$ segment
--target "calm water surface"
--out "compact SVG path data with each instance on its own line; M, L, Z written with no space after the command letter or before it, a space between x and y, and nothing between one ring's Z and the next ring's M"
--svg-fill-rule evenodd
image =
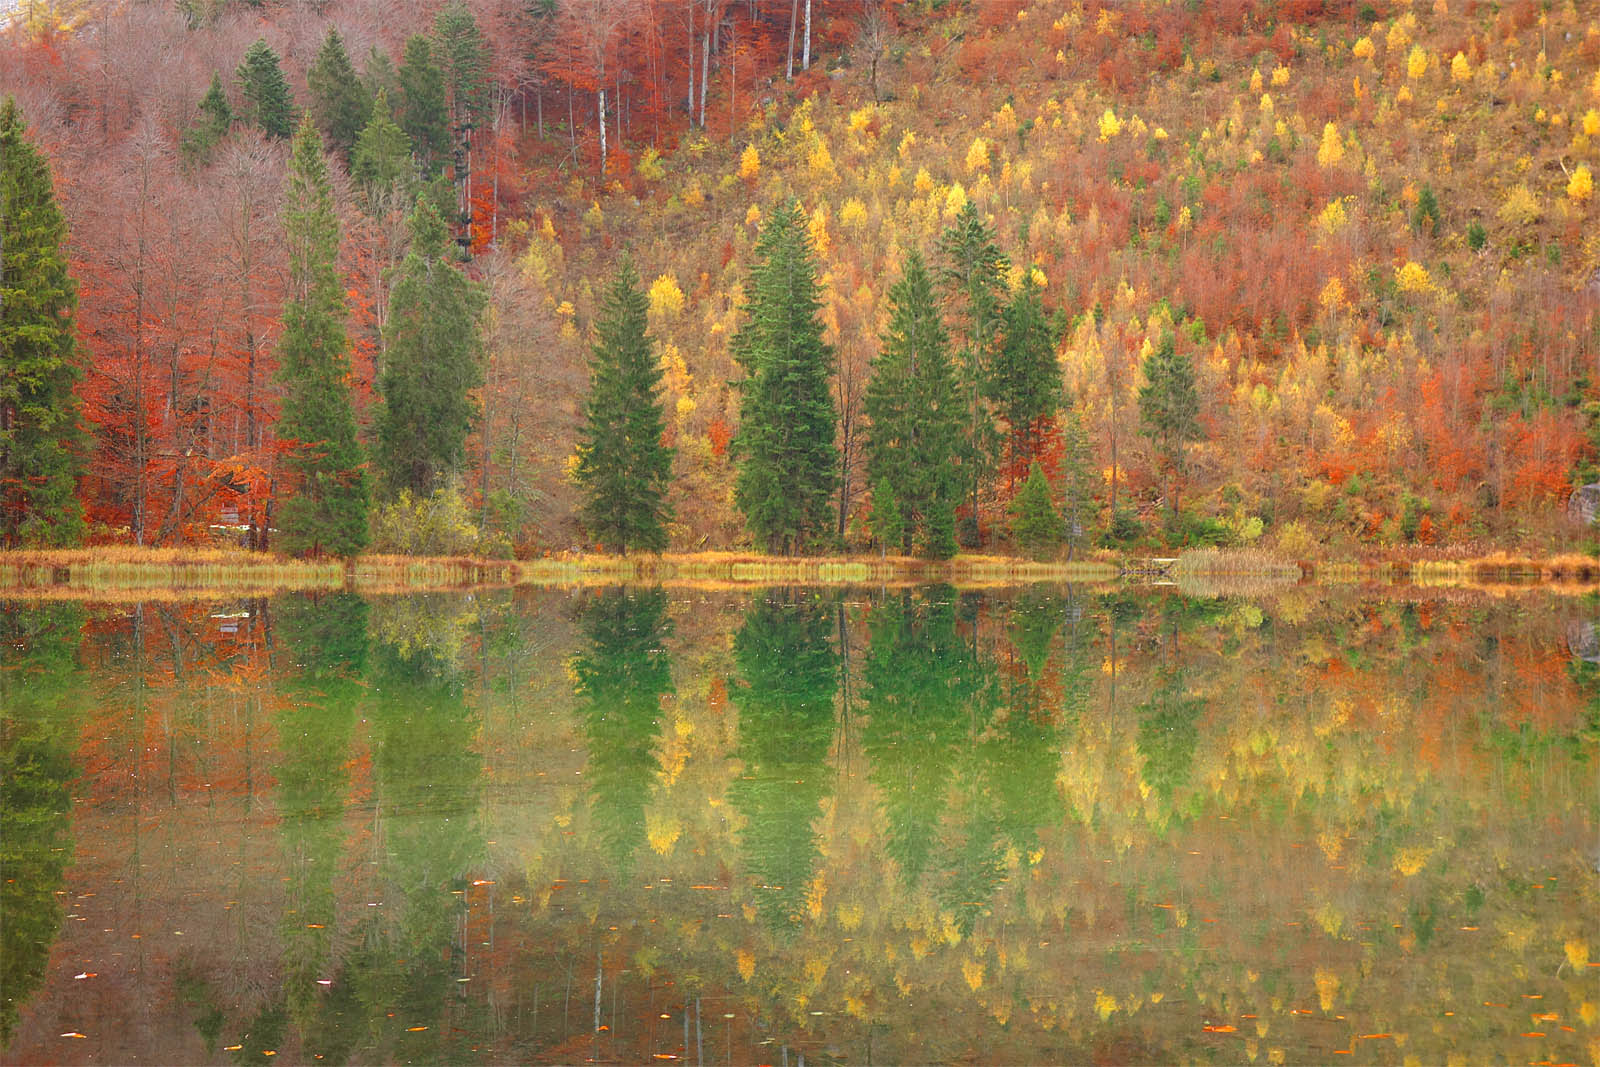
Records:
M1589 1063L1600 1059L1600 669L1592 600L1294 589L1257 600L1065 590L976 595L949 590L707 592L674 588L372 598L336 595L216 603L0 604L0 686L4 1063L682 1062L752 1064L946 1062Z

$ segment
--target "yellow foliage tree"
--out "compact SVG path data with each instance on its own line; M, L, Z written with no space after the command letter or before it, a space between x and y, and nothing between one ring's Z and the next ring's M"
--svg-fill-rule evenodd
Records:
M1100 117L1098 121L1099 137L1100 141L1107 141L1121 133L1122 125L1121 121L1110 108L1107 108Z
M672 274L663 272L652 283L648 291L650 312L655 317L666 320L676 319L683 309L685 302L684 294Z
M741 154L739 170L739 177L747 181L755 179L759 174L761 166L761 161L759 152L755 145L751 144L746 147Z
M1466 83L1472 79L1473 73L1470 63L1462 52L1457 52L1451 62L1451 76L1453 81L1460 83Z
M1397 287L1403 292L1414 293L1426 292L1431 290L1433 286L1430 275L1424 267L1414 261L1409 261L1397 269L1395 278Z
M1420 45L1414 45L1410 50L1407 60L1407 69L1408 77L1412 80L1419 80L1426 74L1428 63L1428 55Z
M981 137L977 137L972 142L967 152L965 162L968 173L975 173L987 171L990 165L990 151L987 142Z
M1344 148L1337 125L1330 121L1325 125L1317 156L1318 164L1324 167L1332 167L1341 162L1344 156Z
M1593 194L1594 184L1591 172L1587 166L1580 164L1573 173L1567 187L1567 196L1575 202L1581 203L1590 199Z

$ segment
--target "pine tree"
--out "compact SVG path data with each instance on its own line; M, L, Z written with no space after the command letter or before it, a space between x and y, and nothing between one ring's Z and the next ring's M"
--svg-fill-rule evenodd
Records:
M837 486L836 408L829 382L833 361L832 349L822 341L820 289L806 215L794 200L776 206L758 238L744 312L747 319L733 340L733 354L746 373L741 385L741 425L733 445L738 465L734 497L756 541L772 552L792 553L811 546L829 527L830 500Z
M606 295L591 358L591 382L575 477L587 496L582 511L585 528L593 538L626 554L630 548L659 552L666 547L671 508L665 499L671 476L672 450L662 443L666 422L661 406L662 372L647 334L648 301L631 260L625 259Z
M405 192L415 179L415 170L409 138L393 119L386 93L380 89L373 103L369 120L357 139L351 158L351 176L365 188L369 201L374 201L384 194L397 188Z
M954 506L962 487L954 464L960 451L964 414L953 375L946 334L935 303L932 281L920 253L910 252L901 278L888 290L891 314L866 392L868 474L875 484L893 486L904 520L925 553L938 559L953 555Z
M1070 559L1077 546L1089 539L1088 530L1097 510L1095 490L1098 482L1089 437L1081 414L1075 405L1067 404L1062 419L1062 446L1061 469L1063 488L1062 514Z
M988 394L1009 429L1012 462L1036 459L1047 424L1055 412L1062 386L1060 365L1056 357L1057 330L1042 302L1042 290L1029 276L1014 294L1002 313L1000 342L988 382Z
M372 99L356 73L338 31L330 27L316 58L307 73L312 112L330 147L347 161L372 112Z
M1039 463L1035 461L1031 464L1028 480L1012 504L1012 532L1019 545L1031 556L1038 559L1048 554L1061 542L1063 533L1061 519L1052 502L1049 484Z
M28 137L16 102L8 96L0 106L0 543L11 546L19 544L69 545L81 542L84 532L83 509L74 492L82 467L78 401L72 389L79 373L75 360L76 285L70 275L63 245L67 235L66 219L56 201L49 162Z
M198 115L195 121L183 135L180 147L184 160L190 167L206 165L216 145L230 132L234 117L219 73L214 73L211 84L198 106Z
M430 494L459 472L464 461L466 439L478 411L472 393L483 381L480 317L486 303L485 291L449 262L453 245L432 197L422 196L411 216L412 244L391 292L389 317L384 329L385 362L378 384L384 403L377 420L378 464L386 489L393 494L407 488L419 495Z
M438 174L449 153L448 110L444 76L433 54L433 48L426 36L414 35L406 41L398 76L401 92L400 125L409 138L425 177L432 177Z
M288 139L293 132L293 95L281 69L279 57L263 38L259 38L247 50L236 72L236 76L241 85L244 105L241 117L246 122L261 128L268 136Z
M1186 446L1202 436L1199 421L1199 401L1192 362L1189 357L1177 353L1173 336L1169 331L1145 360L1142 368L1146 383L1139 389L1138 400L1142 430L1155 444L1158 456L1168 475L1172 517L1179 515L1178 484L1183 475Z
M306 113L293 139L285 207L285 234L289 257L290 294L284 305L278 376L285 390L277 435L286 444L285 463L296 479L292 494L282 507L279 522L285 547L294 554L353 556L367 545L370 492L346 378L350 371L345 324L344 289L336 266L340 236L327 165L316 128Z
M998 247L994 228L984 221L973 203L969 200L940 238L939 247L944 259L939 278L946 289L948 314L955 326L959 386L967 413L961 460L971 526L963 542L975 545L979 542L978 510L983 481L995 463L999 442L988 400L991 369L1001 336L1006 274L1011 264Z

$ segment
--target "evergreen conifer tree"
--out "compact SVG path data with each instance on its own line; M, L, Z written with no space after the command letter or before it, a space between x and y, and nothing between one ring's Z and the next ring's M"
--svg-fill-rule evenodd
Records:
M1179 516L1178 485L1183 475L1186 446L1201 437L1199 418L1199 400L1191 358L1177 352L1173 335L1168 331L1143 363L1144 385L1139 389L1138 400L1142 430L1155 444L1158 456L1168 476L1172 518Z
M400 89L397 72L393 61L389 54L375 44L369 51L365 61L361 77L362 83L368 95L375 99L380 92L386 93L392 101L399 99Z
M428 38L421 35L414 35L406 41L398 76L401 92L400 125L409 138L425 177L437 176L449 154L448 109L444 77Z
M469 7L460 0L452 0L435 15L433 31L437 55L444 77L451 115L451 123L458 136L463 136L480 118L484 107L487 84L487 47L482 33Z
M234 116L219 74L214 73L210 86L200 102L196 120L182 136L180 148L185 163L192 167L206 165L215 146L230 132Z
M892 485L901 515L924 553L938 559L953 555L954 506L963 489L956 469L965 419L948 350L948 340L935 303L932 280L920 254L913 250L907 257L902 277L888 291L892 314L866 391L868 477L877 485Z
M746 375L741 384L741 425L734 443L736 462L735 501L756 541L772 552L794 553L812 545L829 527L830 500L837 486L836 407L829 384L834 354L822 339L820 288L806 216L794 200L775 207L758 238L745 307L746 320L733 340L733 353Z
M666 524L672 512L665 498L671 475L672 451L661 442L666 425L660 402L662 372L647 334L648 303L631 260L624 260L606 295L591 358L591 382L575 477L586 494L582 511L585 527L593 538L626 554L630 548L659 552L667 546Z
M480 317L486 303L485 291L449 262L453 246L432 197L422 196L411 217L412 245L391 292L389 317L385 327L385 360L378 384L384 403L377 420L378 464L386 489L394 494L405 488L423 496L442 486L463 467L466 440L478 410L471 393L483 382Z
M1001 339L989 379L989 394L1009 429L1012 461L1035 458L1042 443L1047 423L1056 410L1062 386L1060 365L1056 357L1057 330L1042 302L1042 289L1029 276L1012 296L1002 313Z
M345 327L344 289L336 266L340 234L327 167L318 133L306 113L292 143L285 209L285 234L289 257L290 292L284 306L278 377L285 390L277 435L287 446L285 461L296 482L278 518L285 546L291 553L349 557L367 545L370 492L352 404L346 382L350 368Z
M1060 543L1063 534L1061 519L1052 502L1050 487L1039 463L1035 461L1031 464L1028 480L1012 504L1012 532L1019 545L1030 555L1036 558L1044 557Z
M380 89L373 103L369 120L357 139L351 158L351 176L364 187L370 202L395 189L405 192L416 176L409 138L394 120L386 93Z
M880 553L885 556L891 547L898 556L904 550L905 525L900 505L889 480L885 478L879 480L872 494L872 511L871 520L872 532L880 547Z
M74 325L77 297L63 245L67 235L66 219L56 201L49 162L28 137L16 102L8 96L0 106L0 544L72 545L81 542L84 532L83 509L74 492L82 467L78 401L72 388L80 372L75 362Z
M994 231L970 200L942 235L938 244L944 260L939 277L946 291L948 313L954 325L957 344L958 382L967 414L961 458L964 488L972 521L963 542L976 545L979 539L978 511L983 482L995 464L999 441L989 404L991 368L1000 342L1009 259L998 248Z
M331 149L348 161L359 136L368 122L372 109L372 98L356 73L338 31L330 27L316 58L306 74L313 114Z
M245 122L258 126L269 136L288 139L294 131L293 120L294 103L291 90L283 74L278 54L262 38L258 38L247 50L236 72L236 76L241 85L244 106L241 116Z
M1076 405L1068 404L1064 409L1062 420L1062 445L1061 470L1063 485L1063 499L1062 514L1069 559L1079 545L1089 540L1088 529L1097 509L1095 491L1098 482L1091 445L1083 419Z

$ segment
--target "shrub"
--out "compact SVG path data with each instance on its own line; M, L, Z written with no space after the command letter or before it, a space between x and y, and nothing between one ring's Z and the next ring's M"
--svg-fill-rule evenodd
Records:
M476 552L479 542L479 529L472 523L464 500L456 486L439 488L430 496L418 497L409 490L402 490L397 499L376 509L373 521L372 549L377 552L410 555L462 555Z

